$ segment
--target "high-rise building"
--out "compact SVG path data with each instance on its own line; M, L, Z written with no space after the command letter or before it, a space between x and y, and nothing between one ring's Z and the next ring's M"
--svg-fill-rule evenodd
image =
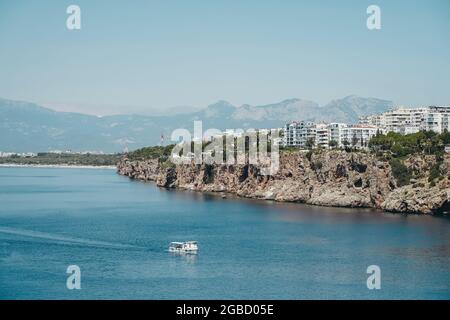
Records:
M356 125L348 126L342 128L341 133L341 142L340 147L348 146L360 149L367 149L369 144L370 139L376 135L379 131L378 127L371 125L367 125L360 124Z
M450 106L428 106L430 107L415 108L399 107L381 114L361 117L358 125L351 125L343 123L315 123L311 121L294 121L285 125L284 130L283 145L296 147L304 149L314 147L329 148L331 140L336 142L332 144L340 147L344 147L348 146L363 149L368 148L369 141L374 136L379 133L395 132L401 134L409 134L418 132L422 130L431 131L441 133L446 130L450 132Z
M329 147L330 135L330 129L328 124L324 123L318 123L320 124L316 124L315 139L315 146L321 148L327 148Z
M450 106L428 106L430 107L413 108L399 107L381 114L362 117L360 119L360 124L365 124L374 125L382 129L386 132L394 132L404 134L416 133L422 130L431 130L441 134L445 130L449 130L448 126L450 113Z
M330 141L335 141L337 147L342 147L349 146L364 149L368 147L368 144L371 138L376 135L379 130L376 126L370 125L364 125L360 124L356 125L349 125L342 123L333 123L329 124L323 123L316 124L312 122L291 122L285 126L283 145L304 149L312 147L319 148L330 148ZM311 141L312 145L308 142Z
M316 142L316 123L309 121L294 121L285 125L284 131L283 144L285 146L292 146L302 148L306 148L308 141Z

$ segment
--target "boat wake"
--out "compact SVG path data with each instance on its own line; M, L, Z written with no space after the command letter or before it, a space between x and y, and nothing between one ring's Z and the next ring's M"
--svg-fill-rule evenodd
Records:
M15 235L20 236L37 239L41 239L51 241L55 243L61 244L72 245L79 245L95 247L99 247L121 249L127 249L131 248L140 249L144 249L141 247L124 244L102 241L92 240L80 238L70 237L30 230L10 228L6 227L0 227L0 233Z

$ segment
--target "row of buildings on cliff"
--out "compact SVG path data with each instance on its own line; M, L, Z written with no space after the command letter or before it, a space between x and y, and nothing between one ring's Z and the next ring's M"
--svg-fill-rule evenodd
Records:
M379 133L383 133L394 132L402 134L409 134L421 131L433 131L440 134L446 130L450 132L450 106L427 106L429 107L415 108L398 107L380 114L361 117L358 124L334 123L317 123L310 121L293 121L286 124L284 128L283 143L284 147L295 147L306 149L317 147L324 148L349 146L360 149L367 149L371 138Z

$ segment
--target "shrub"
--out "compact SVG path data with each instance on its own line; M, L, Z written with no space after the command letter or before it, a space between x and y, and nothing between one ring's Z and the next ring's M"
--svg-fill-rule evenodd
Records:
M435 180L437 178L439 178L440 174L440 163L438 162L433 165L430 171L429 178L428 176L428 181L431 182Z
M313 167L315 167L312 169L318 170L322 169L323 165L323 163L319 161L317 161L313 163Z
M162 169L166 169L175 168L176 166L171 160L169 157L168 159L159 162L159 167Z
M209 165L206 165L204 170L204 174L203 181L205 184L209 184L214 182L214 173L213 166Z
M168 145L166 146L159 146L147 147L136 150L128 154L128 158L131 160L157 159L163 157L168 158L171 154L172 149L173 151L174 145Z
M378 134L369 141L369 148L376 153L382 151L391 153L395 157L404 157L409 155L418 153L433 154L439 156L443 155L445 145L450 138L450 134L447 132L440 134L430 131L421 131L416 133L403 135L398 133L390 132L386 134Z
M300 149L297 147L287 146L289 147L280 146L279 149L280 152L293 153L298 152ZM224 146L224 150L226 151L225 147L227 146L225 144Z
M338 146L338 142L334 140L331 140L329 143L330 148L332 149L336 149Z
M398 159L392 159L390 162L392 173L397 182L397 185L401 187L402 186L407 185L409 184L412 177L411 173L408 169L403 163L403 162Z

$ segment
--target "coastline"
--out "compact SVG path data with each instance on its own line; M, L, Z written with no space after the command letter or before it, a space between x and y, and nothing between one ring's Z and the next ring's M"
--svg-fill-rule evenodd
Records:
M4 167L7 168L16 167L47 168L51 168L78 169L101 169L116 170L116 166L102 166L82 165L78 165L56 164L52 165L36 164L9 164L5 163L7 164L0 164L0 168Z
M284 202L295 202L318 206L352 208L371 208L391 212L410 214L429 214L446 215L450 213L450 157L446 154L440 162L432 155L413 155L401 162L406 171L415 173L406 184L399 184L389 161L377 158L376 155L356 152L348 152L339 150L313 152L310 156L299 152L281 153L280 158L280 169L274 176L262 176L257 167L248 164L242 165L201 165L191 164L168 166L161 166L158 159L136 160L123 159L117 165L117 173L136 180L147 181L155 181L157 186L168 188L206 192L212 192L235 195L239 197ZM439 176L430 179L433 168L439 166Z

